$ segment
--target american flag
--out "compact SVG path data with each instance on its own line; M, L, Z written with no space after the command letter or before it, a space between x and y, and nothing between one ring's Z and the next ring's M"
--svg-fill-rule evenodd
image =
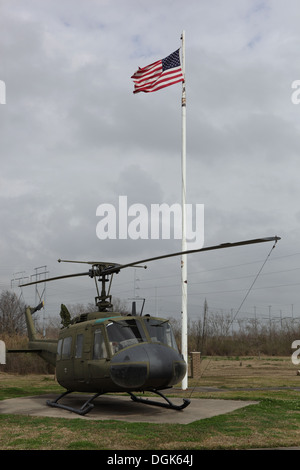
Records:
M134 82L134 89L133 93L144 92L153 92L176 83L185 81L182 71L180 62L179 49L170 55L147 66L139 69L131 76Z

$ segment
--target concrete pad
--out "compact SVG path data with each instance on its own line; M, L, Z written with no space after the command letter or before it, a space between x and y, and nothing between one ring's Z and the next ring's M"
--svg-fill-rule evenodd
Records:
M57 395L43 395L37 396L11 399L0 401L0 414L17 414L31 416L43 416L76 419L74 418L93 420L116 420L130 422L165 423L174 423L187 424L195 421L230 412L249 405L259 403L254 401L248 401L213 399L192 399L190 405L183 410L179 411L133 402L130 397L105 395L94 400L94 407L87 415L82 416L63 409L49 407L46 403L47 400L54 400ZM79 409L90 396L74 394L63 398L60 403ZM182 404L182 399L172 397L173 404ZM152 399L161 401L160 397Z

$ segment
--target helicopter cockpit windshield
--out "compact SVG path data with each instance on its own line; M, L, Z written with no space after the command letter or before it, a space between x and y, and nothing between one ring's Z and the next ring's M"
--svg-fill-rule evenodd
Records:
M160 319L151 319L147 319L145 322L146 327L150 336L152 342L156 342L164 344L171 347L177 351L178 351L177 345L170 323L166 320L161 321Z
M107 326L107 332L110 345L112 350L113 355L122 349L132 345L149 341L140 322L133 319L125 319L117 322L112 320ZM158 319L148 318L143 322L150 337L150 341L156 343L161 343L170 347L178 351L176 341L171 326L167 320L162 321Z
M145 334L140 324L134 320L124 320L117 322L112 322L107 325L107 331L108 337L112 350L113 354L126 347L143 342L147 341Z

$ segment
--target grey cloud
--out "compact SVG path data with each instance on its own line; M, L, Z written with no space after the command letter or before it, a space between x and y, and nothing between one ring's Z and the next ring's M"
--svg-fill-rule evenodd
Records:
M181 132L180 85L147 95L132 95L133 85L130 77L136 69L164 56L179 47L182 27L186 28L187 94L187 185L188 203L205 203L205 245L259 236L282 235L283 239L276 248L282 257L277 269L286 268L287 254L299 252L298 158L299 126L299 108L291 103L291 82L297 78L299 49L298 2L292 1L285 5L244 0L213 3L191 1L183 8L179 1L174 1L171 12L166 3L158 2L151 6L141 1L115 2L95 0L87 3L76 1L49 2L11 0L3 2L0 23L3 38L1 42L0 79L5 81L7 89L7 105L0 105L1 171L0 175L1 257L0 280L8 286L13 272L22 268L28 270L45 263L55 271L69 269L55 264L56 257L113 259L124 262L180 249L180 240L99 240L96 236L96 207L103 202L116 204L120 194L126 194L130 203L172 203L181 201ZM143 272L144 292L153 297L155 278L175 272L177 279L169 299L161 295L160 305L168 311L169 301L180 315L180 295L177 282L180 277L180 264L173 260ZM247 251L189 258L189 272L230 264L243 264L257 256L263 259L267 249L256 247L252 254ZM252 302L300 305L296 286L292 292L278 289L255 292ZM237 304L237 295L228 293L223 299L224 308L230 308ZM222 304L221 294L210 293L208 303ZM291 284L295 279L282 272L281 284ZM191 298L191 304L203 304L203 296ZM132 273L124 276L124 282L132 282ZM119 276L117 291L124 296ZM200 277L198 291L202 292Z

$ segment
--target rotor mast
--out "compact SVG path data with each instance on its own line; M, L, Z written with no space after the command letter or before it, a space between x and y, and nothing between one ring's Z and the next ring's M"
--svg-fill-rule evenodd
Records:
M98 265L96 270L94 265L90 272L90 277L93 277L95 280L95 284L98 295L95 298L95 303L98 308L99 312L104 312L112 308L111 299L113 297L109 294L112 280L113 276L113 273L110 274L111 278L109 279L107 274L101 272L101 269ZM101 294L99 294L99 290L96 277L98 277L98 281L101 282ZM106 283L110 281L108 292L106 290Z

